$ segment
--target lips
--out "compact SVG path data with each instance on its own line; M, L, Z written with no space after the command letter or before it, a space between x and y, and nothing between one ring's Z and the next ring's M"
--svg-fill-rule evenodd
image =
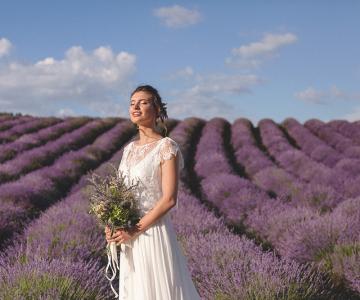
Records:
M140 113L132 113L133 116L140 116L142 114Z

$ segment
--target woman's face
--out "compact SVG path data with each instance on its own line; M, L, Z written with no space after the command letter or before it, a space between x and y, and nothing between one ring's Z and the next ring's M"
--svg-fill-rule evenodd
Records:
M156 117L156 110L152 100L151 94L143 91L138 92L134 93L130 100L129 112L131 121L139 125L145 125L143 124L150 125L155 121Z

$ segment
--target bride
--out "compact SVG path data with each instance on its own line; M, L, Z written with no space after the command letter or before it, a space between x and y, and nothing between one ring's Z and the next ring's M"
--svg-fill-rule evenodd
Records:
M131 95L129 110L131 121L136 124L139 132L139 138L128 143L124 148L119 168L129 184L136 178L139 183L134 193L140 201L141 218L136 226L130 230L118 230L111 237L109 227L105 229L106 239L109 243L113 241L118 245L122 243L126 244L125 251L120 251L119 299L146 300L196 300L200 298L193 282L187 265L187 261L177 240L173 225L168 214L170 210L177 205L177 197L179 174L184 165L183 156L177 143L169 137L160 135L156 129L158 119L162 124L167 115L166 108L157 90L148 84L136 88Z

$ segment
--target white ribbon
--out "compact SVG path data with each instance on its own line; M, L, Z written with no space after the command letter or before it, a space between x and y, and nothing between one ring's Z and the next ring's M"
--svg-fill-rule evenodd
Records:
M118 269L120 274L120 258L118 258L117 251L117 247L116 242L111 242L106 245L108 259L108 263L106 268L105 273L106 278L110 281L110 285L112 290L115 295L115 299L120 299L120 293L121 292L117 293L112 284L112 281L115 279L117 272ZM129 244L125 243L121 243L120 246L120 251L125 253L126 263L127 261L128 270L132 269L132 264L130 263L128 255L127 256L128 251L126 251L126 246L130 248L132 248L133 247ZM110 277L109 278L107 274L110 266L112 272L112 276ZM120 291L120 287L119 285L119 289Z

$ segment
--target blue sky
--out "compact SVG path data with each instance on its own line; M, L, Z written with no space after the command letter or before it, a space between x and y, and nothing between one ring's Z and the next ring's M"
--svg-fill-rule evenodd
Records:
M360 1L152 1L112 1L108 0L46 1L34 0L30 1L0 0L0 111L28 113L34 115L53 115L128 116L128 103L131 91L139 84L150 84L157 88L167 106L169 117L179 119L194 116L202 118L223 117L231 121L239 117L249 118L254 124L264 118L271 118L278 123L291 116L303 123L313 117L326 121L335 119L345 119L352 121L360 119L360 17Z

